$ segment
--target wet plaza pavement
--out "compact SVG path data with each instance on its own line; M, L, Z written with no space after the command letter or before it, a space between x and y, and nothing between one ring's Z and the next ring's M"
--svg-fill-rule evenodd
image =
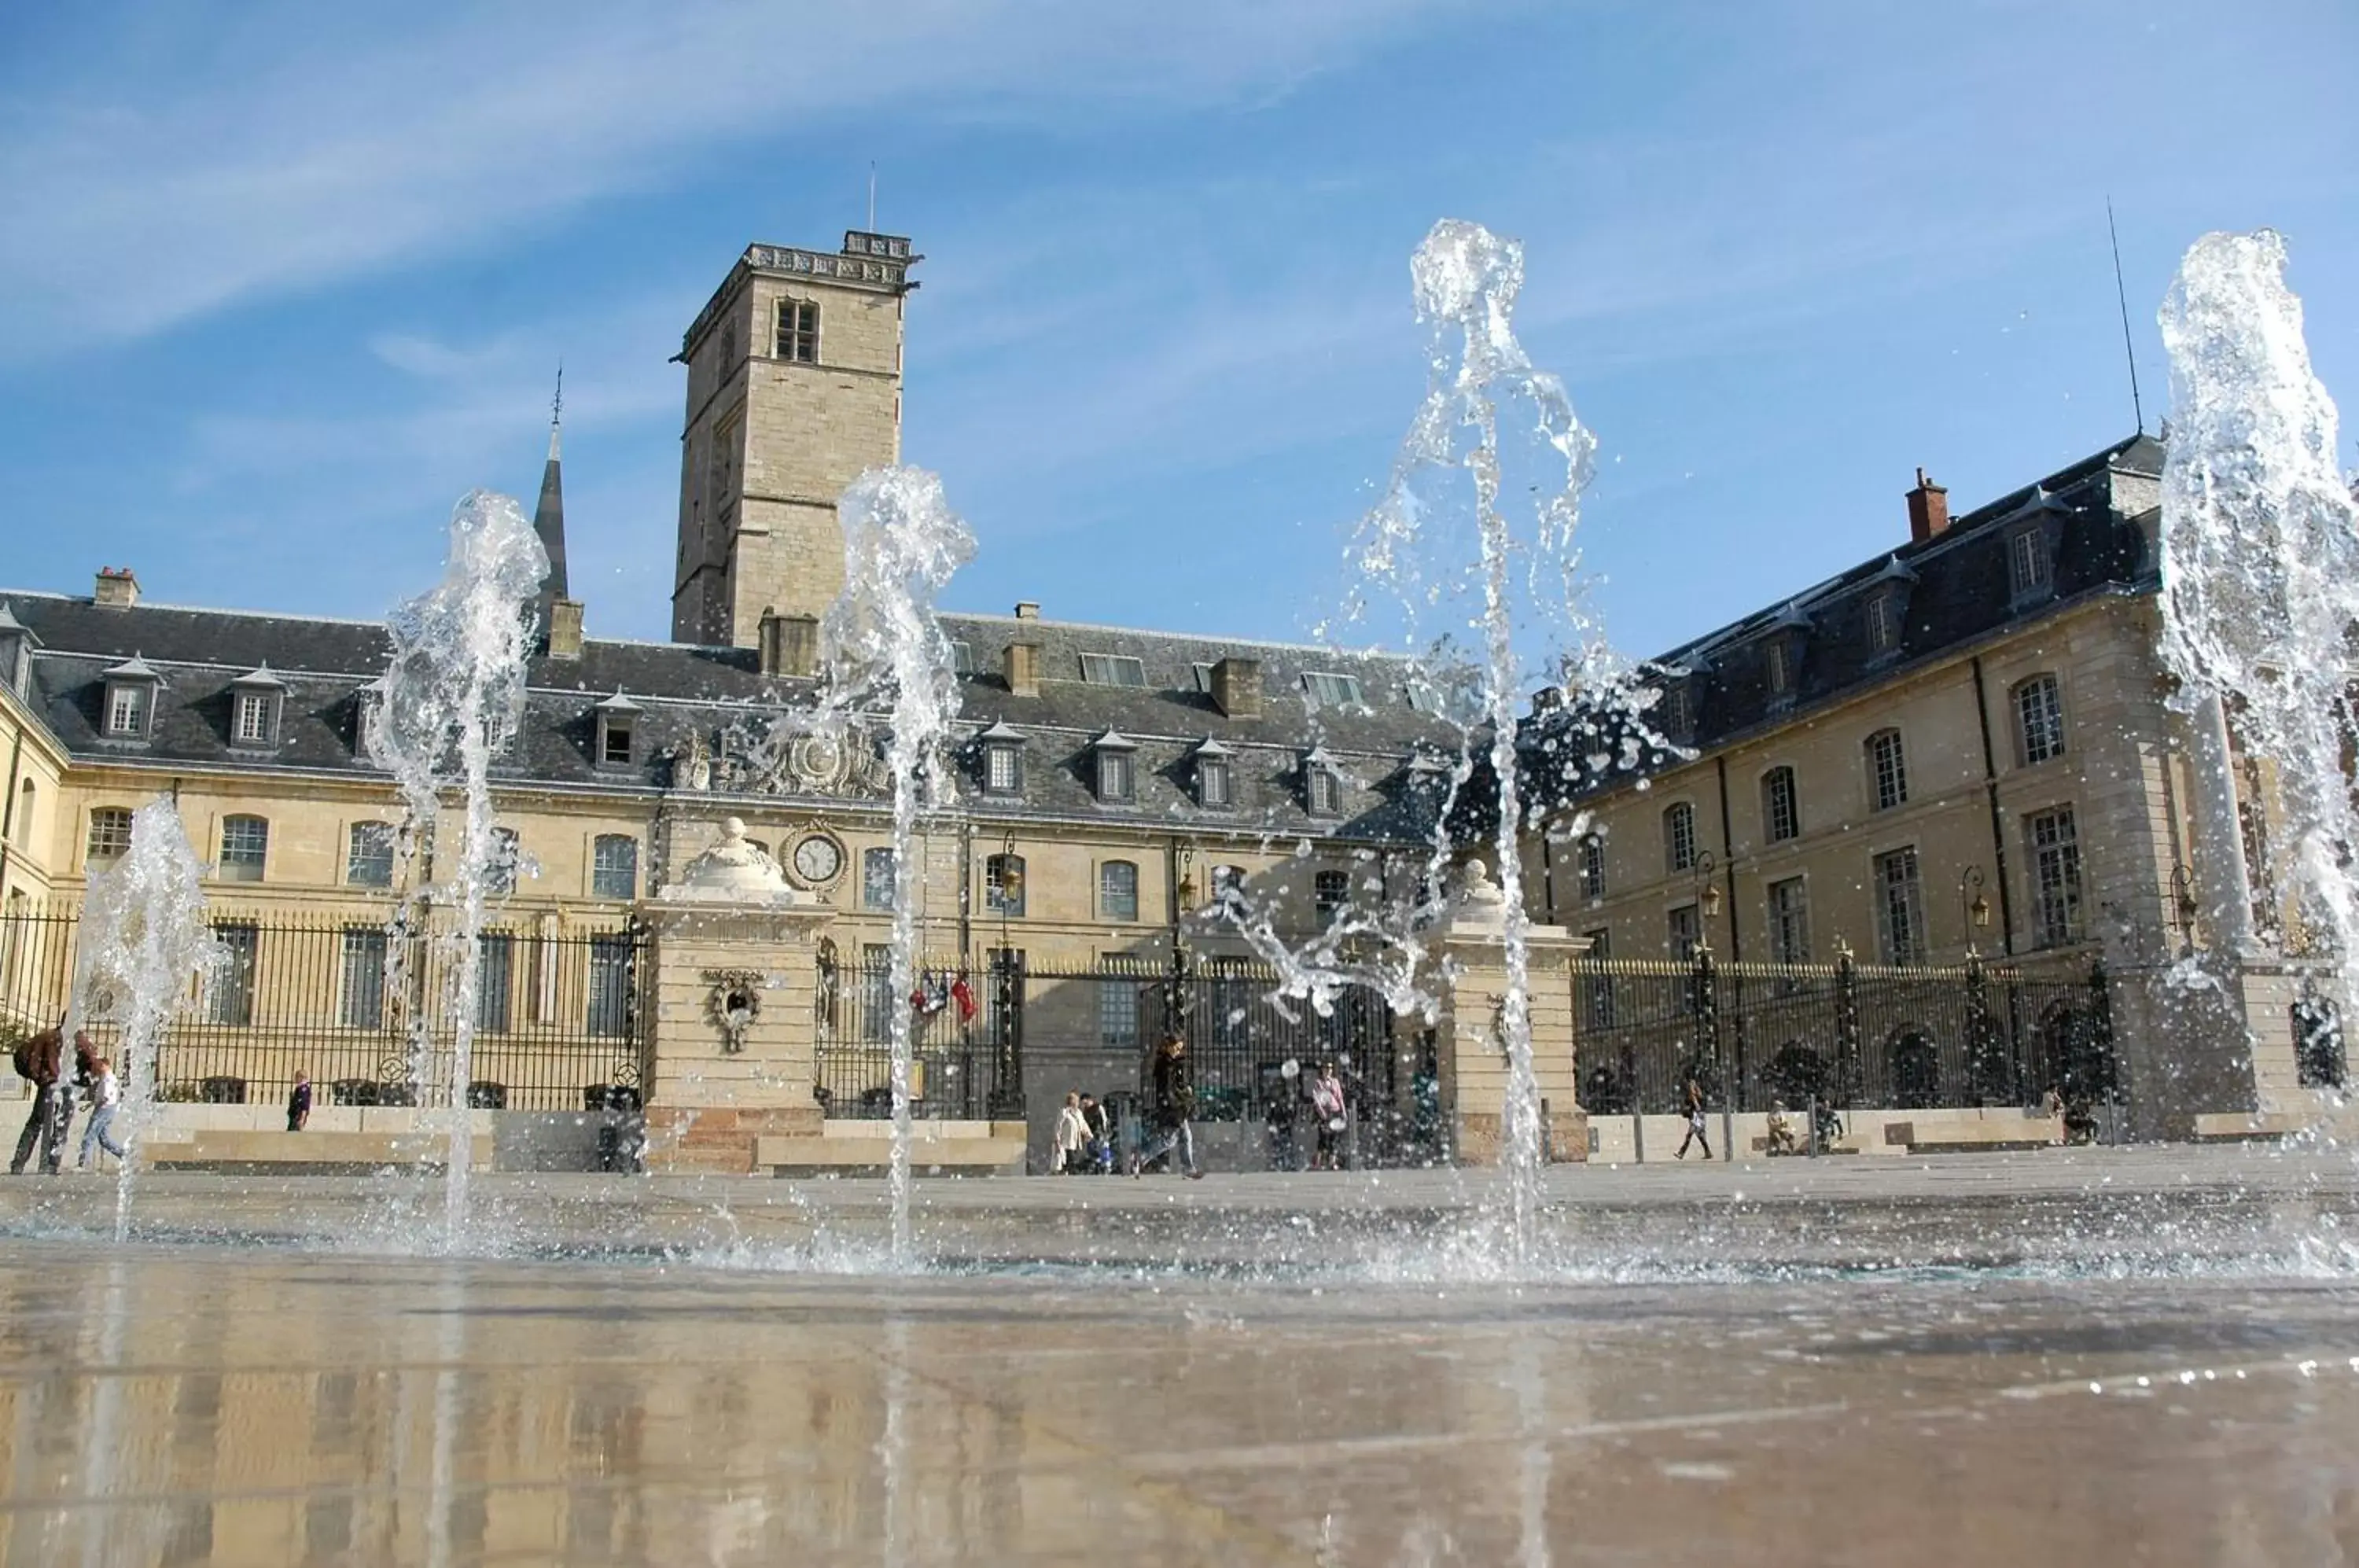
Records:
M868 1209L865 1186L638 1188L604 1204L641 1229L608 1255L536 1236L463 1258L388 1254L378 1234L192 1244L196 1214L347 1216L359 1198L333 1185L181 1177L142 1196L147 1237L117 1247L81 1216L112 1184L10 1182L0 1196L0 1563L2341 1563L2359 1558L2359 1276L2342 1244L2354 1185L2347 1159L2113 1158L1886 1171L1560 1172L1556 1254L1512 1283L1434 1236L1468 1228L1462 1183L1397 1179L1330 1227L1309 1195L1341 1204L1352 1184L1047 1182L929 1187L927 1236L976 1236L989 1258L897 1278L863 1271L856 1240L832 1254L788 1244L791 1226ZM1989 1236L2017 1208L2039 1236L2099 1237L2088 1251L2031 1258ZM561 1213L600 1200L560 1186L484 1196ZM1119 1261L1074 1261L1073 1231L1128 1237ZM1212 1267L1147 1266L1134 1253L1176 1243ZM1848 1216L1880 1242L1810 1240Z

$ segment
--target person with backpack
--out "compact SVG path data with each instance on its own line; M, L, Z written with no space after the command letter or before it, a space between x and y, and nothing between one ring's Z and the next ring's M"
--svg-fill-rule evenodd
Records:
M10 1170L11 1175L23 1175L38 1147L43 1173L58 1174L71 1118L71 1089L63 1082L63 1044L60 1028L49 1029L18 1042L13 1056L16 1073L36 1087L31 1111L23 1127Z
M1166 1035L1157 1047L1150 1062L1149 1076L1158 1131L1131 1159L1129 1168L1134 1178L1142 1175L1144 1165L1177 1149L1187 1178L1201 1179L1204 1173L1197 1164L1193 1147L1191 1121L1195 1103L1191 1062L1188 1057L1185 1038L1175 1033Z

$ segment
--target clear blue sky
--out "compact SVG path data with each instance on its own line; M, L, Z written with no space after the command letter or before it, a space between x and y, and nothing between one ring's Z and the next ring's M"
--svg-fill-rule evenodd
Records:
M2327 384L2359 406L2359 7L2343 0L1950 3L1454 5L1402 0L1210 0L1145 6L1091 0L899 0L895 5L92 4L0 15L0 583L86 593L97 565L132 564L154 599L371 615L432 580L451 502L473 485L533 493L554 364L565 360L571 579L595 636L666 636L681 403L677 337L747 240L827 245L864 217L869 163L879 168L878 222L927 254L910 313L905 457L940 471L983 546L946 602L988 611L1033 597L1055 616L1270 637L1300 636L1332 597L1342 528L1368 501L1423 386L1406 258L1437 216L1472 217L1527 242L1524 336L1603 441L1586 533L1610 632L1631 653L1655 652L1906 538L1901 495L1922 463L1966 508L2127 433L2132 426L2103 204L2114 198L2150 425L2167 398L2152 311L2185 245L2208 227L2279 227Z

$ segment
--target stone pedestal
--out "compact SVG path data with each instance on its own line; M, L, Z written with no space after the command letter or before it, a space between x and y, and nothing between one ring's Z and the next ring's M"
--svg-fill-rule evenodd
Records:
M767 855L744 843L742 825L730 819L721 844L691 863L679 883L639 907L650 932L644 997L649 1051L646 1114L649 1169L743 1174L755 1171L760 1138L820 1136L823 1116L816 1097L816 941L832 910L788 887Z
M1509 984L1506 959L1504 901L1479 862L1469 866L1469 887L1442 945L1456 973L1440 1032L1441 1093L1452 1120L1454 1159L1462 1165L1495 1165L1504 1159L1504 1116L1510 1066L1501 1021ZM1534 1072L1544 1109L1543 1139L1545 1157L1557 1161L1585 1161L1588 1149L1586 1114L1578 1104L1571 962L1588 944L1557 926L1532 925L1527 934L1529 1018Z

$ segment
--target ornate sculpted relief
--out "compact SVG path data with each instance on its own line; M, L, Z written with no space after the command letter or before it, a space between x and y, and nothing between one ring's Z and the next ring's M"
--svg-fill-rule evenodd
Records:
M705 1010L707 1018L722 1034L723 1053L735 1055L744 1051L745 1036L761 1014L761 993L766 979L760 972L740 969L703 970L702 976L711 985Z

